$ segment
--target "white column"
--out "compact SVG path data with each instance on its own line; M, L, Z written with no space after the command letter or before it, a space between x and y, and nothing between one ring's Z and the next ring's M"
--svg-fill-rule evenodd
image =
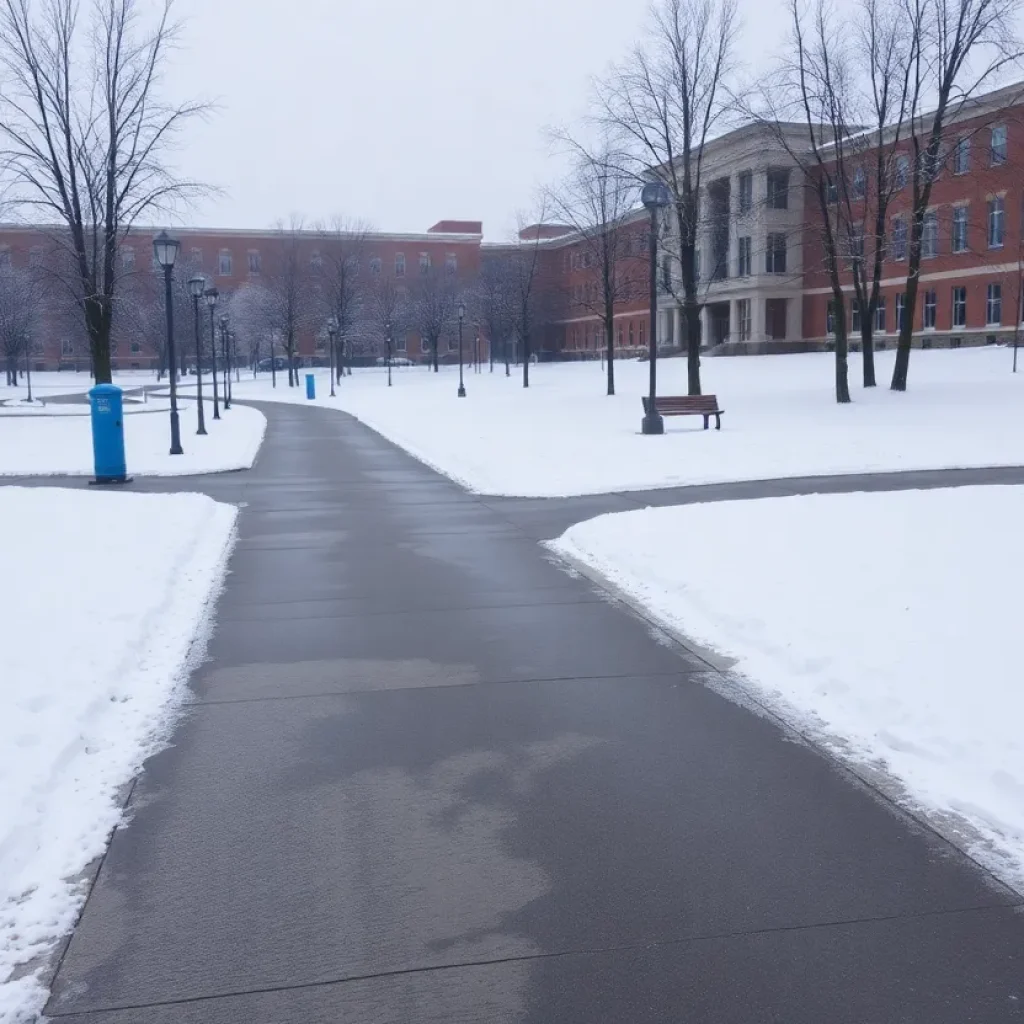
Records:
M767 336L765 319L766 311L763 297L757 293L752 293L750 297L751 307L751 343L761 343L765 341Z

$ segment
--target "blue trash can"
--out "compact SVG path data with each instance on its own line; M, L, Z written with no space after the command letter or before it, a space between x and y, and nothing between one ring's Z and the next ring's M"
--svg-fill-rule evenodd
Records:
M127 483L123 422L123 401L121 389L111 384L99 384L88 392L91 408L91 422L94 458L94 484Z
M315 379L314 374L310 373L305 374L306 388L306 396L308 400L315 400Z

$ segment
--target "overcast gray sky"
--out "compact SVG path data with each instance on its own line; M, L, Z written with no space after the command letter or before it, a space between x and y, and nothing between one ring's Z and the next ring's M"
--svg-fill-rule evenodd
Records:
M381 230L422 231L441 218L482 219L489 239L502 239L513 229L517 209L530 208L540 187L557 177L559 166L544 137L545 125L577 121L584 114L592 77L628 54L648 23L649 0L352 0L178 0L186 31L168 78L175 93L213 98L220 108L208 123L191 127L177 161L183 171L223 188L225 194L203 203L187 216L188 223L227 227L265 227L296 212L311 220L339 214L365 219ZM781 34L778 0L741 0L743 59L755 61L775 45Z

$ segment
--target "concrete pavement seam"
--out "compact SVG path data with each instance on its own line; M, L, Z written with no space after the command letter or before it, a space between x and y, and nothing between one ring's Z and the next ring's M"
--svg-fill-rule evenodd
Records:
M634 943L546 952L412 967L320 980L203 994L150 1002L104 1006L64 1013L51 1011L47 1015L49 1019L80 1017L96 1014L148 1009L256 995L307 990L346 984L501 965L607 954L647 951L706 942L725 941L761 936L946 917L956 915L996 912L1017 913L1024 905L1023 900L1019 903L985 904L973 907L951 908L914 913L846 919L805 924L737 930Z

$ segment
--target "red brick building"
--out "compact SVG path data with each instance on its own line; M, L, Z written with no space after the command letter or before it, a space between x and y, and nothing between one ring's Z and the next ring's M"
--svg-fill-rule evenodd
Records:
M1021 318L1021 262L1024 251L1024 107L1020 103L1021 86L1013 86L981 97L958 119L947 125L924 226L920 282L913 325L914 343L925 347L990 343L1012 337ZM881 347L895 344L903 311L910 221L911 190L909 183L898 190L890 206L880 306L875 321L876 338ZM803 337L816 346L826 346L831 334L830 308L832 301L817 218L809 218L805 234ZM847 325L855 344L860 320L852 296L852 277L848 267L844 272L847 300ZM897 184L909 176L910 146L898 146ZM872 151L863 154L865 164L871 165Z

